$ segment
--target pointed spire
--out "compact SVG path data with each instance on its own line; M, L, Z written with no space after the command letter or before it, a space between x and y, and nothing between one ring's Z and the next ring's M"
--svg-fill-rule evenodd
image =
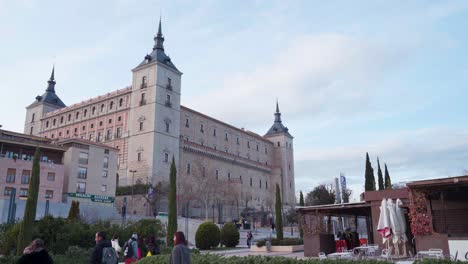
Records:
M275 122L279 122L279 123L283 122L281 120L281 114L279 110L279 105L278 100L277 98L276 107L276 111L274 115L275 115Z
M54 64L50 78L48 81L48 86L46 90L46 92L50 92L55 93L55 86L56 82L54 76L55 69L55 65Z
M159 49L163 51L164 51L164 45L163 47L164 38L162 34L161 18L160 16L158 31L157 35L154 38L155 44L152 50Z

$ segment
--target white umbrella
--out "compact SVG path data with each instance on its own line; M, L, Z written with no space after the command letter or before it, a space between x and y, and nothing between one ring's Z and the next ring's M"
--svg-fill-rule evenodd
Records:
M377 231L381 234L383 239L383 243L385 243L392 235L389 216L389 211L387 207L387 203L386 199L383 199L381 203L379 220L377 228Z
M391 199L387 199L387 206L389 210L389 214L390 224L392 231L393 235L392 237L392 241L395 246L395 251L396 255L399 255L398 246L399 238L401 237L402 231L400 222L397 213L397 209L395 204Z
M403 210L401 207L401 205L403 205L402 201L399 199L397 199L396 202L396 209L397 215L401 228L401 233L399 239L399 241L403 243L403 255L406 256L406 243L408 239L407 240L406 231L406 221Z

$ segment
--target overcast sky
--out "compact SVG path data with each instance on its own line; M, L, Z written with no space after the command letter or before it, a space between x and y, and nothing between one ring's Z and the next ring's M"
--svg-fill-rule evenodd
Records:
M52 66L56 65L56 92L67 105L131 85L131 71L151 50L160 14L162 14L165 49L178 69L184 73L182 81L182 104L203 113L263 135L273 123L276 97L279 101L283 122L294 136L295 153L296 190L309 191L318 184L331 182L341 172L345 173L356 198L364 189L365 152L369 152L375 172L377 156L387 165L393 182L461 175L468 166L468 33L468 1L228 1L68 1L0 0L0 87L2 94L0 122L4 129L22 132L26 106L45 90Z

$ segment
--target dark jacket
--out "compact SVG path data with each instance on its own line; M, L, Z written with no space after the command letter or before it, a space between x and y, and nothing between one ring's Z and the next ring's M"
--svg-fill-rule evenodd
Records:
M44 249L37 252L29 253L31 254L26 254L22 256L18 259L17 264L53 264L53 261L45 249Z
M101 264L102 262L102 258L103 248L108 247L112 247L112 245L110 241L108 240L102 240L97 243L92 252L89 262L89 264Z
M182 244L177 244L173 249L170 258L170 264L189 264L191 263L190 258L190 250L186 245Z

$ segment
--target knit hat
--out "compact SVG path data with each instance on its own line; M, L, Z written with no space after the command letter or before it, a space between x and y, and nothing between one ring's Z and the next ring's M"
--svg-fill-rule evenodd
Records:
M138 239L138 235L135 233L133 233L132 235L132 239L133 237L136 241Z

